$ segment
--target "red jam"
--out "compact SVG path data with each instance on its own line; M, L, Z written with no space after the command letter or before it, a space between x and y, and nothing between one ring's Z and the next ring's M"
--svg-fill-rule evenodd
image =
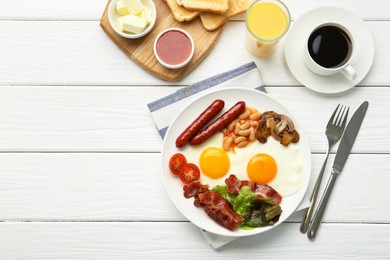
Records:
M191 41L186 34L180 31L176 30L172 30L164 33L158 40L156 46L156 50L157 54L161 60L167 64L172 65L177 65L181 64L187 60L191 54L192 50L192 45Z

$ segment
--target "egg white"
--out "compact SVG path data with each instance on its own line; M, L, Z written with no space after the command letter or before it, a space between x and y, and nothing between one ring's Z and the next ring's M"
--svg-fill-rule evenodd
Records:
M183 153L186 157L188 162L190 162L194 163L199 166L200 164L199 159L201 154L206 148L211 147L216 147L222 149L222 144L223 134L219 133L213 136L202 144L194 146L190 146L188 145ZM228 174L227 174L221 178L217 179L210 178L207 176L201 171L200 182L203 184L208 184L211 188L217 185L225 185L225 179L228 177L231 170L232 165L230 153L226 153L229 157L230 161L230 168Z
M217 185L225 185L225 180L230 174L234 174L241 180L249 180L247 173L247 164L252 157L259 153L267 153L275 159L277 166L277 173L275 178L271 182L267 183L284 197L290 196L299 190L302 184L304 168L303 167L303 161L301 152L298 146L292 143L287 147L282 145L271 137L270 136L265 144L255 141L243 148L235 148L235 152L226 152L230 160L230 167L228 173L224 176L218 179L213 179L208 177L201 171L200 183L207 184L211 188ZM199 161L200 155L205 148L212 147L217 147L222 149L222 141L223 137L222 133L217 133L205 142L196 146L187 146L183 151L183 153L186 157L188 162L191 162L200 165Z

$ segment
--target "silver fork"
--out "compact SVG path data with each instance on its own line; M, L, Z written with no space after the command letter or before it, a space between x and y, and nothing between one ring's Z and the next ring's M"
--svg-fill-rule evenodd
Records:
M300 231L303 233L306 233L310 222L320 187L324 172L327 162L331 148L339 141L345 128L346 123L348 115L349 107L339 104L336 108L328 122L325 133L327 137L328 142L328 146L325 160L323 164L319 175L312 192L310 200L311 204L304 214L300 227Z

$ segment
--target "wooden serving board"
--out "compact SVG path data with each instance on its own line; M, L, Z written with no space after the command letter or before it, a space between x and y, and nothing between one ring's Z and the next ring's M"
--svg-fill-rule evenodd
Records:
M126 39L117 34L110 25L108 17L108 9L110 2L107 5L101 19L100 24L103 29L107 34L132 60L151 73L167 81L175 81L179 80L186 75L200 63L214 47L222 32L222 27L214 31L208 31L203 27L199 17L190 22L186 22L182 23L175 20L169 8L164 0L154 0L157 12L157 18L156 23L152 31L144 37L137 39ZM153 48L155 39L160 32L167 28L171 28L172 27L177 27L186 30L192 37L195 45L195 49L193 58L188 65L183 68L174 70L163 67L157 60L154 55Z

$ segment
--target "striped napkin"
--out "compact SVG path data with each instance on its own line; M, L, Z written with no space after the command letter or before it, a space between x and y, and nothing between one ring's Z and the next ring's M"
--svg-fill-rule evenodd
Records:
M221 89L240 86L244 88L249 88L256 89L260 91L266 92L261 79L259 72L255 63L251 62L234 69L214 76L179 90L169 95L148 104L148 107L161 138L164 138L166 132L170 124L178 112L193 100L204 94L209 90ZM218 248L236 239L236 237L230 237L218 235L202 230L201 229L202 234L210 245L214 248ZM310 205L307 193L297 210L306 208Z

